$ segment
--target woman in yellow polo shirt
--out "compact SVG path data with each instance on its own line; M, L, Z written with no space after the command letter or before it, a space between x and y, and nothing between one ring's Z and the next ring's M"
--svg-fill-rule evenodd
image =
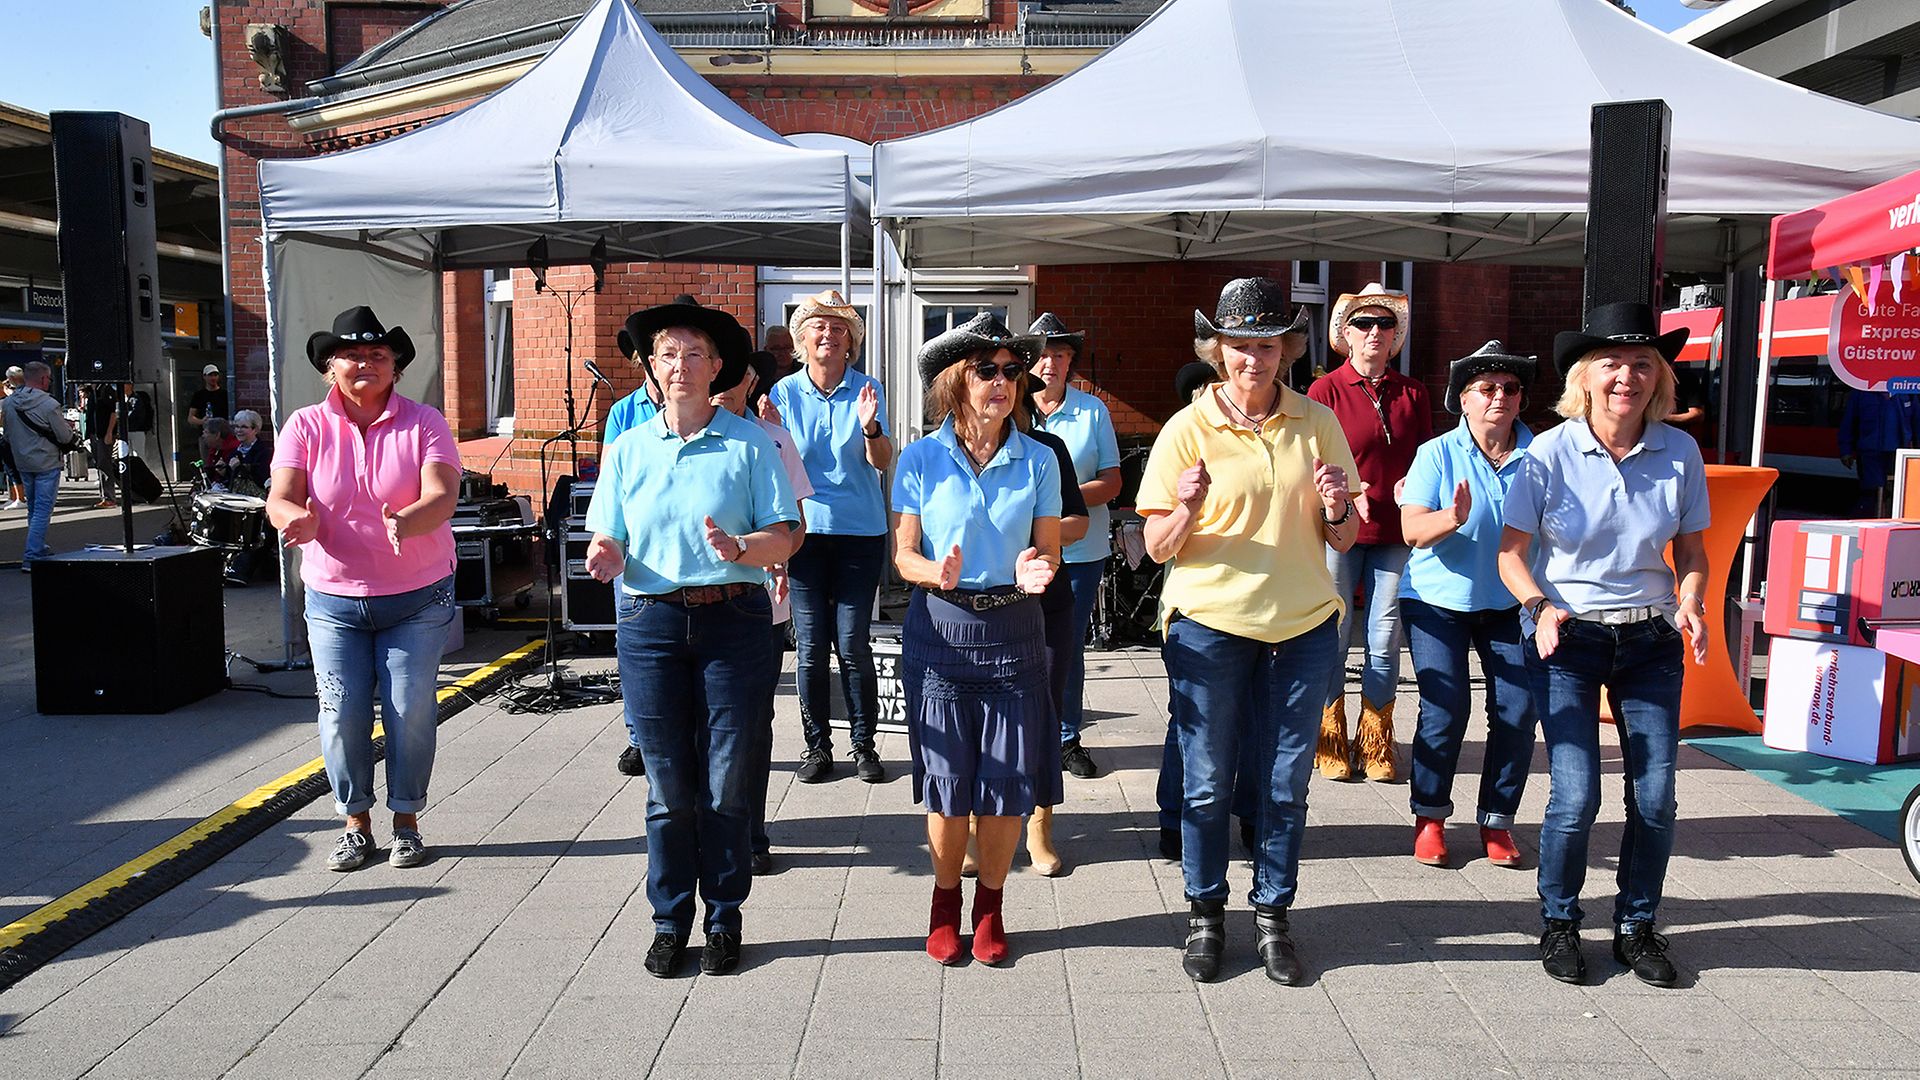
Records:
M1137 500L1150 556L1169 565L1161 599L1171 719L1183 767L1181 859L1190 912L1183 967L1196 982L1217 977L1225 942L1229 809L1235 805L1235 775L1259 787L1238 799L1254 820L1254 887L1258 953L1271 980L1297 985L1303 970L1288 933L1287 909L1294 897L1319 714L1341 665L1335 630L1343 607L1326 567L1325 549L1348 549L1357 534L1347 482L1356 465L1334 412L1285 387L1278 376L1305 348L1305 316L1284 317L1285 292L1271 279L1238 279L1224 288L1213 320L1195 311L1196 353L1214 365L1222 380L1169 420L1152 447Z

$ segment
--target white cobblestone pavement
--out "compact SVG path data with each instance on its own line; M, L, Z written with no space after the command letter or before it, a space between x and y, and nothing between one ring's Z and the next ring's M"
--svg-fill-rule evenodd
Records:
M921 815L909 800L904 736L882 738L889 782L790 783L800 746L789 655L769 809L778 871L754 883L741 973L656 981L640 969L651 925L643 890L645 784L613 769L625 733L614 705L541 716L507 715L489 700L443 726L433 801L421 820L435 859L420 869L328 873L323 863L339 825L321 800L0 994L0 1077L135 1077L1043 1077L1646 1076L1835 1077L1920 1071L1920 892L1890 844L1777 787L1688 748L1682 758L1679 837L1662 914L1684 985L1666 992L1643 986L1610 960L1604 926L1587 930L1591 986L1561 986L1539 970L1534 876L1462 857L1478 853L1470 816L1454 821L1452 870L1414 864L1404 785L1314 783L1293 928L1311 979L1299 989L1270 984L1253 955L1247 867L1236 860L1227 975L1198 987L1179 970L1184 905L1177 868L1157 857L1153 793L1166 698L1157 652L1138 650L1090 657L1091 746L1104 773L1069 785L1057 822L1070 873L1043 880L1020 857L1006 894L1013 963L940 969L922 954L930 880ZM16 624L0 704L1 805L13 827L0 844L0 921L13 919L315 754L307 704L233 692L163 718L40 718L31 712L30 652ZM1611 753L1586 906L1607 911L1620 818L1618 753ZM229 638L278 623L265 589L229 595ZM1531 857L1547 789L1539 754L1516 834ZM525 631L475 633L463 658L518 645ZM1471 807L1480 744L1470 741L1455 801ZM24 612L24 583L7 580L0 601ZM1399 735L1404 754L1412 701L1405 696Z

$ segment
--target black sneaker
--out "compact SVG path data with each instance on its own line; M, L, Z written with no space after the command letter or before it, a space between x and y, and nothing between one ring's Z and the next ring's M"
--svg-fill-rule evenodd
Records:
M1617 931L1613 943L1613 952L1617 961L1628 968L1643 982L1656 987L1673 988L1678 980L1676 969L1666 956L1667 939L1653 931L1651 921L1636 921L1628 924L1624 932Z
M1218 976L1225 943L1225 918L1223 901L1202 901L1194 900L1190 902L1189 927L1183 958L1183 970L1196 982L1210 982Z
M870 748L857 748L852 751L851 757L858 779L868 783L882 783L885 779L885 771L875 751Z
M629 745L623 749L617 761L617 772L627 776L641 776L645 775L644 765L641 753L638 747Z
M1268 978L1283 985L1296 986L1302 981L1304 972L1291 938L1286 908L1256 905L1256 953L1262 959Z
M773 858L769 852L754 852L750 857L750 871L752 876L766 876L772 873L774 866Z
M834 766L831 751L823 748L809 748L804 753L800 764L795 771L795 779L803 783L818 783L828 779L833 775Z
M716 931L708 933L702 952L700 964L701 973L709 975L726 975L735 973L738 969L741 945L740 936L736 933Z
M1081 744L1080 740L1076 739L1062 744L1062 764L1064 771L1080 779L1091 779L1098 775L1097 767L1087 751Z
M647 972L658 978L669 978L677 974L687 941L686 936L668 932L657 932L646 955L643 966Z
M1162 857L1168 861L1177 863L1181 861L1182 851L1182 839L1181 830L1177 827L1172 828L1162 827L1159 831L1159 851Z
M1548 919L1539 944L1539 948L1544 970L1556 980L1579 985L1584 980L1585 966L1580 947L1577 923L1570 920Z

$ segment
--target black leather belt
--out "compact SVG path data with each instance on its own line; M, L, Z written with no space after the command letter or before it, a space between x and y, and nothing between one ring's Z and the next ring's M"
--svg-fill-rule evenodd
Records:
M1034 598L1034 594L1027 593L1014 586L1006 589L986 590L927 590L928 594L955 606L978 612L982 612L1019 603Z

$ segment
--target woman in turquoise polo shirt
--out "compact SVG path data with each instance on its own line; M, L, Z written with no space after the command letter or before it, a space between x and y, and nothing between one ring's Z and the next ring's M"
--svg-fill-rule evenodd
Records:
M1477 653L1487 678L1488 733L1482 766L1477 815L1484 852L1492 864L1515 869L1523 862L1510 833L1531 765L1536 723L1524 660L1517 601L1499 578L1498 559L1505 496L1523 462L1533 434L1518 418L1537 363L1533 357L1511 355L1499 341L1488 341L1481 349L1452 363L1443 406L1462 420L1453 430L1420 445L1400 496L1403 535L1412 548L1399 595L1420 698L1411 758L1410 803L1415 820L1414 857L1425 865L1445 866L1449 860L1443 827L1453 808L1451 791L1472 707L1466 674L1469 650Z
M1059 567L1062 480L1056 455L1018 430L1025 403L1022 382L1038 350L1038 338L1016 337L994 317L984 314L925 343L918 359L936 432L906 448L893 484L894 566L915 589L905 624L902 656L916 801L925 804L935 879L926 949L942 965L960 961L961 879L971 815L977 816L979 855L971 954L981 963L998 964L1008 957L1001 895L1026 814L1061 801L1059 745L1048 687L1043 618L1039 599Z
M1053 677L1054 706L1059 714L1063 769L1078 778L1094 778L1098 768L1081 741L1085 670L1084 643L1106 560L1111 550L1109 503L1118 496L1121 484L1120 458L1114 426L1106 404L1096 396L1068 385L1071 368L1084 348L1086 334L1072 332L1050 311L1034 321L1028 333L1043 338L1042 351L1033 371L1033 426L1063 440L1072 458L1076 482L1089 513L1087 534L1064 547L1062 573L1073 599L1075 647L1058 650L1065 660Z
M643 966L657 978L675 975L691 931L697 894L707 905L701 971L724 975L737 969L741 945L741 908L751 885L752 766L765 762L763 715L772 644L765 568L789 558L800 511L773 442L756 423L719 408L710 400L743 378L751 348L746 331L721 310L675 302L638 312L626 324L663 393L663 410L608 446L588 510L588 570L598 581L619 581L617 649L625 709L648 776L646 889L656 932Z

